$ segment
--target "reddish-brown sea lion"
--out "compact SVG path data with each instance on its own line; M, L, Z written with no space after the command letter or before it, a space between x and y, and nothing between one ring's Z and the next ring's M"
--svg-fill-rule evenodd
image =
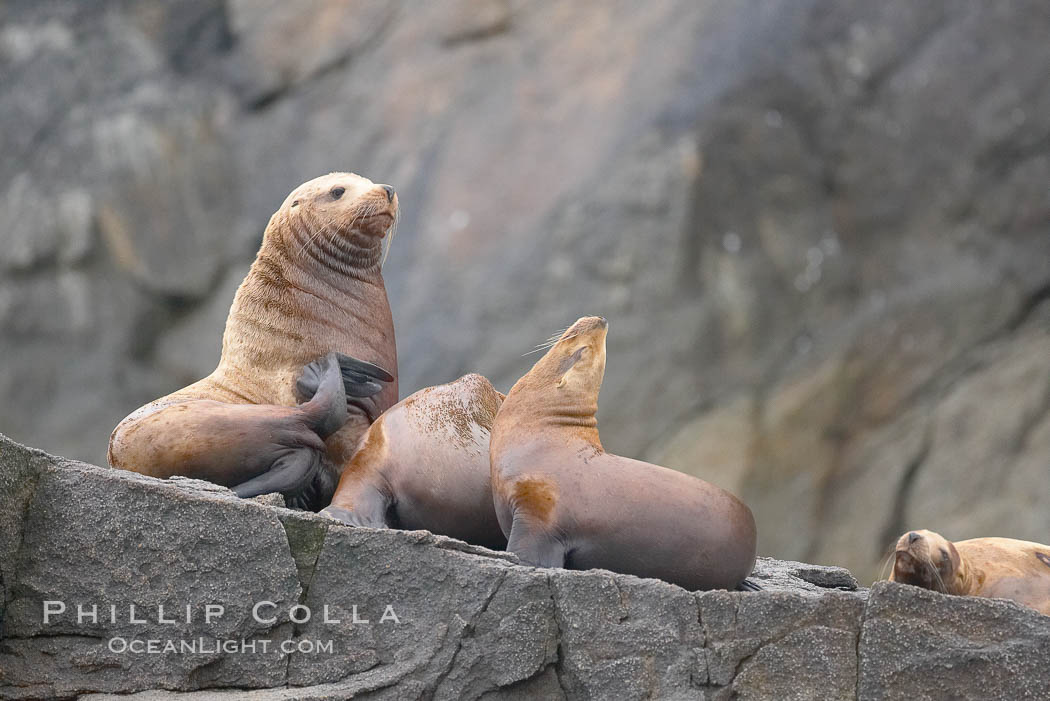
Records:
M366 432L359 449L344 470L331 505L321 512L351 525L380 528L423 529L494 549L505 549L507 543L494 511L489 468L489 442L493 421L503 398L484 377L471 373L451 383L420 390L384 412Z
M197 477L234 487L244 497L275 489L300 499L304 480L312 474L309 507L318 508L327 504L340 472L354 452L361 436L379 414L397 401L398 392L395 374L397 363L393 324L381 271L382 241L394 222L399 207L393 188L350 173L334 173L306 182L293 191L269 221L258 256L236 294L227 321L219 365L208 377L140 408L118 424L110 439L109 461L112 466L162 478L174 475ZM343 426L325 438L323 461L317 441L325 432L300 426L303 409L287 410L304 397L296 392L296 380L305 365L334 351L340 352L346 379L348 417ZM272 478L249 481L272 469ZM312 473L306 466L320 464Z
M1050 546L1033 542L997 537L976 538L952 543L933 531L919 530L903 534L896 544L894 568L889 580L921 587L948 594L1010 599L1050 616Z
M751 510L734 496L709 483L669 469L603 452L595 416L605 366L607 322L598 316L579 319L510 391L495 418L490 449L493 492L499 524L508 538L508 549L530 564L546 567L598 568L669 581L691 590L738 587L751 572L756 559L756 526Z

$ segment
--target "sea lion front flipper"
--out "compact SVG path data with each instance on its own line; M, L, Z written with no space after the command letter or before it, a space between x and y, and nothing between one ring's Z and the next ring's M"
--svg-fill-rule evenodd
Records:
M341 353L335 352L344 379L347 383L347 391L350 395L350 385L355 384L364 384L369 380L385 384L393 382L395 378L392 374L379 366ZM357 395L361 396L371 396L369 395Z
M542 530L529 525L528 520L516 514L513 520L508 540L507 551L515 553L523 563L538 567L564 568L566 558L566 548L561 541Z
M367 398L379 393L384 385L394 380L394 376L379 366L337 352L333 352L306 365L296 382L296 394L303 403L313 398L319 387L330 362L335 362L338 366L342 379L349 406L351 398Z
M318 450L304 446L297 448L289 448L276 458L268 470L232 488L236 495L243 498L248 498L268 493L279 492L286 495L294 495L301 491L305 485L310 483L322 464L322 457Z
M762 591L763 587L753 580L749 578L746 578L738 584L735 590L738 591Z
M308 400L298 408L304 413L308 427L324 439L337 431L346 423L348 416L348 402L337 354L333 352L307 365L300 378L308 377L310 383L316 382Z
M308 375L318 382L311 398L297 408L307 429L315 433L316 437L300 436L278 455L264 472L232 488L238 496L249 497L272 492L281 492L293 508L314 509L327 502L335 482L324 465L324 446L318 439L323 440L337 431L347 422L348 406L339 362L334 352L311 363Z

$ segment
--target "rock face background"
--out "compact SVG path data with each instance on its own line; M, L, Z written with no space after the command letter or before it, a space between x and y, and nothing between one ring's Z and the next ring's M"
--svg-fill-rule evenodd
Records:
M271 699L673 699L791 699L864 700L908 698L1011 699L1050 697L1050 618L1007 601L946 596L886 582L864 590L845 569L760 558L754 576L764 591L691 593L670 584L600 571L574 572L520 566L513 557L419 531L386 531L347 527L322 517L235 498L228 490L192 480L164 481L60 459L0 437L0 699L60 698L117 699L127 692L144 701L177 698L185 691L213 690L190 698ZM137 654L122 651L132 641L197 641L203 637L212 652ZM254 652L214 651L215 640L255 642ZM44 601L65 602L67 610L44 622ZM203 618L208 605L225 607L210 624ZM78 621L78 604L98 617ZM259 621L251 612L257 602L273 602L259 610ZM398 620L383 620L388 605Z
M0 7L0 429L23 441L74 457L102 463L109 430L130 410L213 369L226 310L272 212L295 185L320 173L349 168L398 187L404 214L385 269L399 340L403 392L480 371L504 391L532 362L521 354L582 314L601 313L611 320L608 369L599 416L607 449L686 470L739 492L757 513L762 554L846 565L869 582L898 532L926 526L956 539L992 534L1047 541L1050 526L1050 90L1050 14L1044 2L729 0L589 3L389 0L40 2L17 0Z

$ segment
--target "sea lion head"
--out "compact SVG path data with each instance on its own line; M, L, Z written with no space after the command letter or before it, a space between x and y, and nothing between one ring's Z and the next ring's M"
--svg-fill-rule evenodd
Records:
M891 580L907 584L911 584L943 593L952 594L962 593L964 577L963 562L954 544L935 532L927 530L908 531L901 536L896 544L894 568Z
M337 268L370 268L378 265L382 258L383 240L394 224L398 213L398 198L393 188L352 173L335 172L307 181L292 191L270 221L263 239L287 249L289 255L305 256Z
M515 385L508 396L514 395L518 398L535 396L536 402L530 402L532 412L568 414L592 421L597 409L597 397L605 374L607 322L603 317L582 317L555 339L551 339L551 344L545 355Z

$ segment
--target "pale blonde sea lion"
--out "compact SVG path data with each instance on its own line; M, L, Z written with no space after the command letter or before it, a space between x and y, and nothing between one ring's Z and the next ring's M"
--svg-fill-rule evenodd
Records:
M894 568L889 580L917 586L947 594L1010 599L1050 616L1050 546L1033 542L997 537L988 537L952 542L930 530L917 530L903 534L896 544Z
M209 376L136 410L118 425L110 438L109 461L112 466L162 478L176 475L201 478L233 487L242 497L279 490L302 507L319 508L327 504L339 476L371 422L397 400L397 360L393 325L381 270L383 240L395 221L399 205L393 188L350 173L331 173L296 187L269 221L257 258L235 296L226 325L219 364ZM333 430L332 391L320 393L322 400L296 408L306 384L316 391L324 377L300 375L304 366L335 351L346 383L345 420Z

